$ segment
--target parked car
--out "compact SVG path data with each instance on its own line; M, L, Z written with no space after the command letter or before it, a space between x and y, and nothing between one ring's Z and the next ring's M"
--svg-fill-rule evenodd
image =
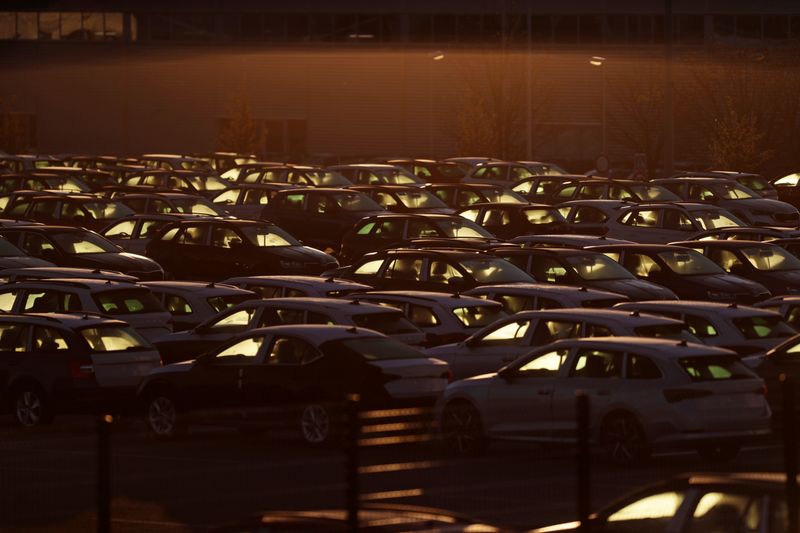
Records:
M743 473L700 472L683 474L645 486L607 505L589 516L588 523L581 526L580 521L553 525L535 529L532 533L595 531L704 531L711 532L754 531L766 533L783 533L789 531L789 515L786 505L786 476L780 473L768 472L755 472Z
M503 161L497 158L489 157L452 157L450 158L443 159L443 161L450 162L454 162L471 168L488 163L501 162Z
M333 188L303 188L293 190L279 191L262 210L262 216L284 228L301 240L320 249L332 252L339 249L342 236L357 222L365 217L387 212L370 198L360 192Z
M0 270L0 283L11 283L19 281L24 281L54 278L69 278L98 279L116 281L124 281L134 283L140 281L137 277L129 275L116 271L97 269L62 267L53 267L33 267L13 268Z
M556 188L568 182L584 180L587 179L582 175L560 174L556 175L535 175L517 181L510 189L532 202L539 203L545 203L549 202Z
M764 396L764 382L737 359L731 351L694 343L636 337L599 338L562 340L535 350L494 373L455 382L448 386L440 403L439 422L445 444L453 451L461 453L476 451L492 440L503 439L574 443L574 421L576 417L576 392L581 391L591 396L590 429L593 441L601 445L613 463L628 464L642 461L655 449L678 447L695 449L706 459L734 457L743 442L768 435L770 428L770 411Z
M455 379L462 379L495 371L533 349L548 345L557 340L574 338L619 336L626 337L661 338L699 342L697 338L687 331L683 322L663 317L605 309L569 308L529 311L523 311L501 319L487 326L463 341L427 349L425 353L448 363Z
M639 279L649 281L668 288L682 299L708 299L712 301L735 302L742 304L752 304L768 297L771 293L765 286L747 277L735 275L725 270L699 252L689 247L670 245L636 244L592 246L588 249L602 253L616 261Z
M781 247L767 242L730 240L706 240L702 241L687 241L674 244L691 248L703 254L725 271L763 285L773 295L800 293L800 259Z
M657 314L684 321L687 325L690 332L700 339L704 344L730 349L742 357L752 356L762 354L795 334L795 330L785 322L779 314L762 309L747 306L695 300L683 300L679 301L652 301L626 302L614 305L614 309Z
M540 283L576 286L613 292L626 296L632 300L653 299L678 299L671 290L651 282L638 279L620 265L603 254L593 251L551 247L531 248L498 247L492 250L493 254L510 262L531 275Z
M78 226L97 231L120 219L133 215L134 211L123 204L112 200L102 199L90 194L44 194L19 201L12 206L9 213L26 219L45 224L57 224L73 226Z
M521 180L539 174L539 172L532 171L528 166L519 163L511 162L487 162L483 164L475 167L462 179L462 183L468 183L489 184L509 188Z
M551 247L583 249L592 246L598 246L616 244L634 244L633 242L620 239L614 239L603 236L587 235L578 234L560 235L550 234L552 235L523 235L509 240L509 243L516 244L528 247Z
M3 270L15 268L40 267L50 267L55 266L50 262L39 258L33 257L28 255L6 239L0 236L0 271Z
M391 159L385 163L404 168L415 175L419 178L428 183L450 183L460 181L466 174L468 166L452 161L438 161L426 159Z
M788 324L794 328L800 330L800 295L778 295L754 304L755 307L775 312L781 315Z
M331 188L352 186L353 182L334 170L308 166L294 165L275 165L259 166L254 165L243 167L238 167L227 172L223 177L228 179L233 178L237 184L253 184L286 183L304 187L326 187Z
M431 192L419 187L403 185L357 185L348 188L360 192L371 198L382 207L388 211L402 213L418 213L423 214L428 213L451 214L455 211L445 204Z
M473 204L472 206L460 209L457 214L480 225L489 232L501 239L511 239L522 235L562 233L570 233L574 230L567 222L558 210L551 206L544 204L530 204L526 205L498 203L490 203L486 204Z
M625 179L609 179L594 178L565 183L556 187L546 203L556 204L566 202L571 200L604 199L635 202L636 203L676 202L682 200L679 196L657 184Z
M625 211L636 205L629 201L594 199L587 199L583 200L574 200L558 204L555 206L568 223L572 225L574 231L581 234L605 236L610 231L610 225L615 223Z
M41 280L31 280L5 284L0 289L0 311L8 313L71 313L86 312L97 313L124 320L141 334L145 338L151 341L172 332L170 316L147 287L125 281L116 281L93 278L50 278Z
M257 220L266 218L263 214L263 207L281 190L298 188L298 186L280 183L272 183L268 184L236 184L214 196L211 201L229 214L240 218Z
M416 345L424 343L424 334L397 309L356 300L347 301L333 298L292 297L249 300L222 311L192 329L174 333L158 339L155 343L165 363L171 363L193 359L225 342L235 335L258 328L289 324L320 324L352 326L374 330L407 344Z
M85 229L60 226L32 225L0 227L0 235L31 256L43 259L61 267L69 267L112 270L133 276L141 280L163 280L164 272L160 265L150 258L125 252L99 234Z
M726 227L746 227L745 223L725 209L711 205L692 203L664 203L660 204L643 204L627 209L616 219L609 219L607 236L641 243L662 244L686 240L703 231Z
M668 178L653 180L653 183L658 184L668 189L686 201L706 203L726 209L748 225L757 226L779 226L795 228L800 224L800 212L792 205L782 201L765 198L758 193L729 179L721 178Z
M455 215L430 214L426 215L420 214L382 213L365 217L358 222L342 236L338 257L343 264L350 264L369 252L407 245L413 242L418 245L423 241L434 241L437 246L446 246L449 242L456 246L462 242L472 240L480 242L498 242L494 235L474 222Z
M453 295L437 292L413 291L372 291L348 294L345 298L355 301L366 301L400 309L411 322L425 333L424 346L431 346L460 341L493 322L506 316L502 306L495 302L458 294Z
M337 172L342 175L354 184L365 185L400 185L421 186L427 182L401 167L393 165L368 163L359 163L355 164L330 166L328 170Z
M222 172L220 177L231 184L236 183L243 183L246 177L252 183L259 182L259 175L266 169L285 166L285 163L272 161L253 161L234 166Z
M769 181L759 174L746 172L715 170L707 172L685 172L677 173L669 177L706 177L727 179L735 182L757 193L764 198L779 199L778 190Z
M162 214L173 213L223 217L229 215L226 211L204 197L193 194L174 192L154 192L150 193L126 193L114 196L115 200L125 205L138 214Z
M423 187L434 194L447 205L455 209L469 206L476 203L513 203L528 204L527 200L518 194L504 187L489 184L467 183L449 183L445 184L433 183Z
M141 336L123 321L84 313L79 315L55 313L46 314L0 315L0 381L1 410L10 409L17 424L30 428L51 422L56 414L70 412L96 413L99 409L118 410L133 404L135 388L143 375L161 365L157 351Z
M152 239L157 237L165 226L180 220L190 219L197 220L196 215L166 214L141 214L127 217L111 224L102 229L98 233L120 248L127 252L144 255L148 244Z
M771 185L774 186L777 191L779 201L780 200L786 202L796 207L800 207L800 190L798 190L798 184L800 181L800 173L792 173L771 181Z
M154 282L143 282L142 285L148 288L170 314L173 331L178 332L193 328L221 312L240 303L260 297L256 293L226 284L179 281L158 281Z
M229 187L228 182L214 175L194 170L147 170L147 171L131 174L121 184L131 186L148 187L160 191L171 190L198 195L210 198Z
M166 226L158 237L150 241L147 246L147 255L157 261L171 275L181 279L216 281L236 275L248 275L294 273L315 275L338 266L337 261L331 256L319 250L303 245L291 235L276 225L267 222L231 219L185 220Z
M370 285L380 290L416 290L458 292L482 285L519 282L534 282L532 277L504 259L483 253L458 250L406 249L394 249L369 253L351 266L343 267L334 272L338 276Z
M296 297L324 297L335 298L371 290L372 286L330 276L326 277L292 275L266 275L262 276L248 276L234 277L226 279L222 283L246 289L255 292L261 298Z
M555 285L540 283L517 283L513 284L488 285L466 291L461 294L500 302L507 313L512 314L523 311L546 309L575 308L607 308L624 301L628 301L627 297L617 293L582 287Z
M139 162L149 168L165 170L183 170L199 172L210 174L215 174L214 170L208 162L202 159L178 154L143 154L137 158Z
M237 425L241 422L228 414L230 409L264 408L273 407L294 418L293 426L307 444L320 445L332 441L336 434L335 405L342 402L346 394L358 393L364 406L377 406L425 403L432 404L440 396L448 381L449 372L446 364L428 357L407 345L370 330L343 326L317 325L287 325L256 329L238 336L195 361L164 366L149 373L140 384L139 393L148 428L158 437L170 437L186 427L189 412L216 409L205 418L206 423Z
M252 154L229 152L218 152L194 154L191 156L206 162L218 173L222 173L232 168L240 165L249 164L257 162L257 156Z
M784 228L764 227L726 227L702 232L692 237L692 240L737 240L760 241L771 241L779 239L800 237L800 230Z

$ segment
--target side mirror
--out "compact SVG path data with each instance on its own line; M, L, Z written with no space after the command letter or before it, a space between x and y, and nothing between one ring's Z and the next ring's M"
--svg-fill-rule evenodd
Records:
M456 286L457 287L464 286L466 282L464 278L459 276L455 276L448 278L447 283L450 285Z
M476 346L480 344L480 340L476 337L471 336L464 340L464 345L471 348Z

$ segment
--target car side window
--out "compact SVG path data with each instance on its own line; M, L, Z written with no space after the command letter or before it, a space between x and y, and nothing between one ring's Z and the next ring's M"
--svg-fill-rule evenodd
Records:
M573 217L573 222L577 224L594 224L607 222L608 218L601 210L592 207L580 206L575 209Z
M305 199L305 194L298 193L296 194L287 194L283 196L280 200L278 205L283 208L288 210L297 211L302 211Z
M316 360L322 356L313 346L302 340L290 337L278 336L273 339L268 352L265 358L265 363L269 365L296 365L307 364Z
M615 533L653 533L666 531L685 498L684 492L671 491L650 495L635 501L610 514L606 520L606 527L602 530Z
M232 248L237 245L241 245L243 241L241 237L237 232L230 228L222 226L214 226L211 238L211 246L218 248Z
M638 227L657 227L658 223L658 210L637 210L631 212L622 220L620 222L627 225Z
M459 215L460 216L476 223L481 213L481 209L476 208L474 209L470 209L460 212Z
M8 313L12 311L15 302L18 295L20 291L15 289L16 290L8 290L0 292L0 311Z
M647 357L635 354L627 354L627 362L626 377L630 379L658 379L662 377L661 372L655 363Z
M448 283L450 279L463 277L461 273L453 266L445 260L431 260L429 265L427 278L429 282L440 283Z
M384 274L386 278L401 280L416 281L420 280L423 262L423 258L407 257L400 257L392 260Z
M108 238L125 239L130 239L134 232L136 221L134 220L127 220L114 225L109 229L104 232L104 236Z
M194 312L188 301L179 295L173 295L167 294L164 301L164 306L171 315L180 316L190 315Z
M647 278L656 273L661 272L661 267L653 258L645 254L633 253L627 253L624 258L623 265L625 268L636 276L642 278Z
M667 209L663 211L662 227L666 229L684 231L694 231L695 229L691 220L683 213L675 209Z
M79 298L77 294L51 290L41 289L31 289L25 291L25 299L23 305L23 312L29 312L33 313L42 312L58 312L79 311L82 309Z
M21 244L21 248L27 253L35 257L40 257L44 252L56 250L51 242L45 237L35 233L24 233Z
M517 371L521 374L530 377L556 377L567 359L569 352L567 349L559 349L540 354L522 365Z
M372 234L376 237L384 239L402 239L403 235L403 220L384 220L376 225L375 229Z
M377 273L380 269L384 262L384 259L376 259L374 260L366 261L356 268L353 272L353 274L358 275L373 275Z
M544 345L560 339L575 338L580 336L581 324L576 321L554 320L548 320L544 319L539 321L534 332L532 341L532 345Z
M305 323L305 311L301 309L283 308L276 308L275 313L278 320L277 324L300 324Z
M481 197L476 193L472 191L468 190L462 190L458 192L457 201L456 205L461 206L466 206L471 205L477 203L481 201Z
M594 378L622 378L623 354L619 352L604 350L582 349L578 352L569 374L571 377Z
M537 281L551 283L559 283L564 281L567 276L567 270L560 262L554 259L545 257L539 258L538 257L534 259L532 272L534 277Z
M209 229L209 226L205 225L199 225L197 226L188 226L178 240L181 244L190 245L207 245Z
M256 336L243 339L217 353L214 357L214 364L253 364L260 350L263 343L263 336Z
M408 222L407 233L406 231L407 238L414 238L435 237L439 235L439 234L435 227L426 221L415 220L411 220Z
M52 328L40 326L34 326L33 333L31 352L48 352L69 350L68 343L62 334L57 330Z
M721 532L754 533L762 531L762 517L763 497L759 494L749 494L714 492L708 492L700 498L689 521L685 530L688 533L708 533Z
M238 310L226 315L218 320L209 327L214 330L244 330L250 325L256 312L256 309L252 308Z
M535 298L530 296L525 296L510 294L505 294L503 295L497 295L492 299L494 299L502 303L506 311L513 314L521 311L538 309L535 302L534 303Z
M703 338L714 337L718 335L717 330L711 322L704 318L699 316L687 314L684 319L690 332L699 338Z
M27 349L27 342L29 326L21 324L0 324L0 352L25 352Z
M435 326L440 324L440 320L434 311L430 308L425 306L410 304L408 310L408 317L411 322L418 327L422 328Z
M531 325L531 320L519 320L512 321L503 325L499 326L483 335L480 339L481 343L502 344L516 344L519 340L525 337Z
M742 267L743 263L736 255L734 252L728 250L717 248L712 248L709 254L709 258L727 272L731 272L736 267Z

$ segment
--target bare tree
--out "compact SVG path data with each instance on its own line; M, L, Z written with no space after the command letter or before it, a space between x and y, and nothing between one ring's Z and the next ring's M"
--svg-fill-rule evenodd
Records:
M268 133L261 122L252 117L247 95L242 91L234 94L226 110L229 118L223 119L217 138L217 149L221 151L229 151L248 154L253 153L262 154L265 150L266 137Z

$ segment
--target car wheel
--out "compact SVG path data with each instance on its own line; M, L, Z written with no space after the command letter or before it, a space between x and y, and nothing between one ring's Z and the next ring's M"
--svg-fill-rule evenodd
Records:
M487 446L488 442L483 427L480 414L475 406L470 403L463 401L459 402L453 402L445 406L441 416L441 431L445 446L449 449L459 454L468 454L483 451Z
M52 406L50 400L42 390L36 386L31 385L29 386L23 386L17 389L13 397L13 412L16 423L23 427L29 428L39 426L51 422L54 415Z
M608 417L602 424L600 439L610 461L615 464L622 465L628 465L640 463L649 457L650 449L644 432L637 420L631 414L619 413Z
M717 445L708 445L697 448L697 453L703 460L711 462L721 462L734 460L740 450L740 446L736 444L719 444Z
M156 393L151 396L146 405L146 422L149 429L154 436L161 438L168 438L173 437L185 429L181 422L178 409L175 401L169 394L163 393Z
M307 404L301 410L299 419L301 436L304 442L313 446L321 446L330 443L332 439L334 421L330 409L324 405L320 404Z

